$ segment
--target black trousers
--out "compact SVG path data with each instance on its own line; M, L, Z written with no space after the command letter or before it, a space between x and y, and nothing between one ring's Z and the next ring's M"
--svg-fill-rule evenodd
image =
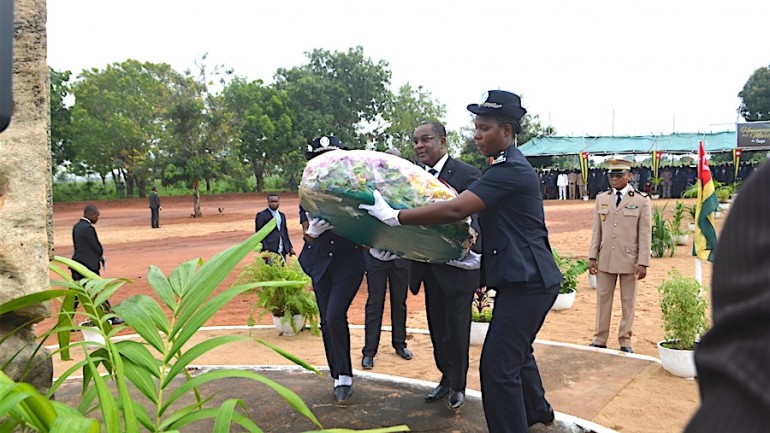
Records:
M150 208L151 210L151 227L154 228L159 228L159 209L157 208Z
M483 404L489 433L527 433L529 425L545 419L550 415L551 406L546 400L539 371L533 353L532 345L559 290L558 285L552 288L530 288L526 287L508 288L496 288L494 312L484 344L480 361L480 378Z
M387 266L367 271L368 296L365 309L365 342L362 352L364 356L374 357L377 353L380 339L385 299L386 287L389 284L390 292L390 302L392 333L392 347L397 350L406 347L406 304L408 284L408 268L398 268L391 261Z
M313 281L313 287L319 309L322 334L326 356L331 375L335 380L341 375L352 376L352 369L350 353L350 335L347 318L348 310L358 290L363 279L363 269L351 271L345 259L335 258L319 280Z
M467 383L467 372L469 365L469 348L471 317L472 292L458 296L446 296L439 285L433 273L428 272L424 281L426 301L426 310L431 339L434 350L434 359L437 367L442 374L440 384L447 386L456 391L464 391Z

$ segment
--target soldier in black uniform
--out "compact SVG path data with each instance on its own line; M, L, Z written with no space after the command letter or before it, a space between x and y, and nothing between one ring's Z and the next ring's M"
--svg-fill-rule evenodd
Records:
M334 227L322 218L312 218L300 205L300 218L305 234L305 244L299 257L301 268L311 277L320 315L320 321L326 357L334 384L333 394L339 403L349 399L352 394L352 367L350 353L350 336L347 318L347 313L363 279L365 266L364 261L363 248L331 231ZM341 144L338 138L333 136L324 136L313 140L308 146L307 156L308 160L326 151L340 149Z
M456 198L417 208L398 211L390 208L377 191L374 206L360 205L388 225L443 224L458 220L478 211L482 240L482 266L488 287L496 290L494 313L484 345L480 365L481 389L489 433L513 432L526 433L529 426L539 423L551 423L554 418L553 410L545 398L539 371L532 353L532 343L558 293L562 276L553 259L544 220L544 213L537 175L522 153L513 145L515 134L521 132L520 121L526 112L517 95L504 91L494 90L486 93L481 103L468 105L468 110L475 114L475 141L482 155L496 158L478 180Z

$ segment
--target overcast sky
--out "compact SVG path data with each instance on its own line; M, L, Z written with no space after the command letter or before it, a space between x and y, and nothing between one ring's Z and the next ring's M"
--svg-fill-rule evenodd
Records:
M130 59L170 64L180 72L192 67L196 59L208 52L208 64L230 65L239 76L271 82L276 68L305 64L305 52L318 48L343 51L360 44L369 58L388 61L394 90L403 84L421 85L447 107L447 127L456 130L470 122L465 105L477 102L486 89L505 89L519 94L530 114L539 115L542 123L554 126L560 135L629 135L734 130L740 100L737 95L754 70L770 65L770 39L767 20L770 15L770 0L723 1L707 0L590 1L552 0L478 2L443 0L377 1L217 0L48 0L48 64L56 70L80 71Z

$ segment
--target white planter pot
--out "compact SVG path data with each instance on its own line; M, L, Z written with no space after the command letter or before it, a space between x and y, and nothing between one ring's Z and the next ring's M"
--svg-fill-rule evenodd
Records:
M682 235L674 235L673 237L677 245L686 245L689 239L689 234L684 234Z
M558 294L556 299L554 303L551 308L551 310L565 310L571 308L574 303L576 291L571 292L566 294Z
M663 368L674 375L685 378L692 378L697 376L697 372L694 357L694 351L690 350L680 350L668 349L662 345L666 341L662 341L657 344L659 352L659 357L661 361Z
M719 206L720 209L725 210L729 209L730 205L731 204L726 202L724 203L720 203Z
M582 197L584 201L588 201L589 199L589 197L590 196L586 195Z
M590 274L589 272L588 277L588 281L590 288L595 289L597 288L597 276L594 274Z
M720 211L715 211L714 214L715 219L723 218L722 217L722 212Z
M276 329L280 331L282 336L294 336L295 334L291 322L283 320L283 317L277 316L272 316L274 324ZM304 315L292 315L292 322L294 323L294 327L300 331L303 329L305 323L305 319Z
M691 232L695 232L695 224L693 223L689 223L688 225L689 229Z
M656 200L660 198L660 194L652 194L650 195L652 199Z
M489 322L471 322L470 343L472 345L483 345L489 326Z

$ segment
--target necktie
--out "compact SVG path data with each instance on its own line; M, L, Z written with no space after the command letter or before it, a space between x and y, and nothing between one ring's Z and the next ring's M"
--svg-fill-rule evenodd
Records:
M616 194L617 195L616 202L616 207L618 207L622 199L622 195L621 191L617 191Z
M438 173L438 171L433 168L429 168L428 170L428 174L429 173L435 177Z

